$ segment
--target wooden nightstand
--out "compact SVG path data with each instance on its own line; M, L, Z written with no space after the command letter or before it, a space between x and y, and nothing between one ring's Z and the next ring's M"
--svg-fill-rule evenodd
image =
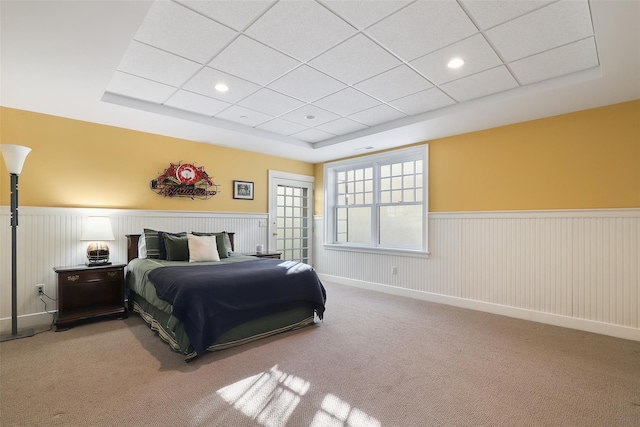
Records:
M124 274L125 264L114 264L105 266L91 267L81 265L62 267L55 267L54 270L57 274L58 296L58 312L56 322L57 331L64 330L83 320L104 316L112 316L124 319L128 315L125 303Z
M269 258L280 259L281 257L281 253L279 252L263 252L259 253L250 253L245 255L247 255L264 258Z

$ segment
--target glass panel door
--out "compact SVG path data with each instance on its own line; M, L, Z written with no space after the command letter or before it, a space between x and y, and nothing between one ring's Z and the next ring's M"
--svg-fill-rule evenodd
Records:
M281 259L283 259L311 264L313 205L313 182L282 178L275 176L271 178L270 193L270 226L269 251L276 251L282 253ZM304 177L312 180L314 177Z

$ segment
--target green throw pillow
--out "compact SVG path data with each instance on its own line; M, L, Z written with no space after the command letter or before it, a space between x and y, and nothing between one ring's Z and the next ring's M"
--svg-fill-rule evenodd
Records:
M224 239L225 245L227 249L229 255L233 253L233 250L229 234L225 231L226 232L222 232Z
M165 235L169 234L173 236L186 236L187 234L186 232L172 233L162 232L158 232L159 254L159 259L164 260L168 259L167 258L166 247L165 242L165 238L164 240Z
M169 261L189 261L189 255L188 240L187 236L177 236L166 233L164 235L164 241L166 249L167 257L166 259Z

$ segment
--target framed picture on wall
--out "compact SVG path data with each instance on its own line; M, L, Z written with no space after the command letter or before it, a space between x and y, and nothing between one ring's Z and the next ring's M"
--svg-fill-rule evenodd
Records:
M252 182L233 180L233 199L239 199L254 200L254 183Z

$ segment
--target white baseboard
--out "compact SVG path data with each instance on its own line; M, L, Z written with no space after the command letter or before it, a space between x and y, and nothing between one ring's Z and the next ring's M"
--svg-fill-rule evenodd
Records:
M394 295L407 297L426 301L479 311L546 324L631 340L640 341L640 329L576 318L506 306L419 291L392 286L318 273L319 278L323 281L370 290Z
M27 329L33 329L37 333L41 331L48 330L52 324L54 314L52 313L40 312L42 313L35 313L26 315L18 316L17 320L18 332ZM12 320L10 317L0 319L0 330L3 334L11 332L12 326L11 324ZM52 329L55 330L55 325Z

